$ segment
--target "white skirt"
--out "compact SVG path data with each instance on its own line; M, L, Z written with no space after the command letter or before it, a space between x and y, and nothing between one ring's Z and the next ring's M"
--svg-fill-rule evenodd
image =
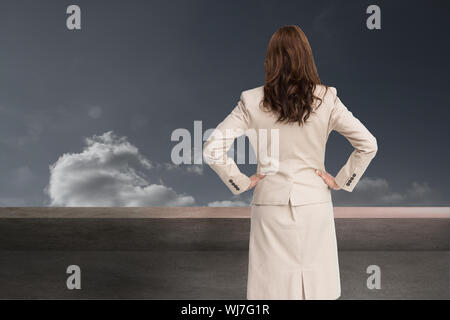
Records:
M337 299L341 294L337 246L332 201L298 206L284 205L251 205L251 226L249 246L249 254L247 292L247 299L268 299L272 300L281 299L291 300L296 299Z

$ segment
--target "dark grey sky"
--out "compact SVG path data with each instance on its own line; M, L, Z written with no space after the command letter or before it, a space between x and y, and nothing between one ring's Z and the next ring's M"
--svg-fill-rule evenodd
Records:
M97 205L207 205L213 202L220 205L248 203L250 192L236 199L209 168L172 168L170 155L175 143L170 141L172 130L184 127L193 132L193 120L203 120L203 129L214 128L234 107L241 91L264 84L263 63L267 44L273 32L282 25L297 24L304 30L310 41L322 81L337 88L340 98L378 139L379 149L377 156L353 193L334 192L335 205L449 205L449 172L450 152L448 147L450 110L448 101L449 67L450 1L280 1L29 1L3 0L0 7L0 206ZM326 169L334 175L344 163L353 149L343 137L333 132L327 146ZM82 30L71 31L66 28L66 9L71 3L81 6ZM366 29L366 9L372 3L381 7L382 30L373 31ZM255 171L255 165L240 166L249 175ZM87 148L85 138L100 137ZM152 168L145 165L145 158L152 162ZM59 160L53 172L48 169ZM125 136L129 144L118 141ZM50 184L51 192L43 191Z

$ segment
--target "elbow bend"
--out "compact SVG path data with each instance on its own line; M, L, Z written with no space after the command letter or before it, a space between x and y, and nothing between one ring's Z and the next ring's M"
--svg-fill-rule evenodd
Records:
M203 148L203 152L202 153L204 162L211 167L213 167L218 164L221 164L223 160L223 155L212 147L211 145L205 144Z
M378 151L378 146L377 139L375 137L373 138L372 149L374 154L376 154Z
M213 158L212 153L210 151L207 147L205 149L205 146L202 153L203 157L203 160L206 164L210 165L212 164L214 159Z
M208 163L209 165L212 154L209 145L208 141L204 143L202 147L202 154L203 160L207 165Z
M371 158L375 157L376 153L377 155L378 147L377 142L375 138L374 138L370 140L369 140L365 143L363 147L359 148L356 148L357 152L358 152L363 155L367 156Z
M374 158L378 151L378 145L377 141L375 137L374 136L370 143L368 148L367 149L366 153L370 154Z

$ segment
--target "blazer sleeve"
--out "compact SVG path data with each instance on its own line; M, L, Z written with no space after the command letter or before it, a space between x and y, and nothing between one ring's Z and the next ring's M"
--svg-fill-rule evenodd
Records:
M334 130L343 135L351 144L354 148L347 161L337 174L335 180L339 187L351 193L372 160L376 155L378 148L376 139L369 131L347 108L338 97L336 89L332 87L332 92L334 92L334 104L331 113L329 125L330 125L329 131Z
M228 157L227 153L236 138L244 134L249 125L249 115L244 103L244 100L241 93L240 99L237 105L227 117L216 127L203 146L203 156L206 163L212 168L231 191L235 195L239 194L247 190L250 185L251 181L249 177L241 172L233 159Z

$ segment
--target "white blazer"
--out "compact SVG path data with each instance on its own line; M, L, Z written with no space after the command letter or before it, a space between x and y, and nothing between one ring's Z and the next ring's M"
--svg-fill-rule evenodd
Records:
M354 148L347 161L336 175L336 183L344 190L351 192L360 179L377 152L377 140L369 131L347 108L338 97L336 88L317 85L314 95L322 98L322 104L317 98L313 106L313 111L305 124L301 126L297 123L276 123L277 115L261 109L260 104L264 95L262 86L242 92L236 107L216 128L204 144L203 155L205 160L232 192L236 195L246 191L250 184L250 178L241 172L233 159L228 157L227 153L236 138L246 133L257 156L257 172L266 175L255 187L252 204L286 205L291 201L292 205L298 205L331 201L331 190L321 177L316 174L315 169L326 170L324 166L326 142L331 131L335 130L347 138Z

